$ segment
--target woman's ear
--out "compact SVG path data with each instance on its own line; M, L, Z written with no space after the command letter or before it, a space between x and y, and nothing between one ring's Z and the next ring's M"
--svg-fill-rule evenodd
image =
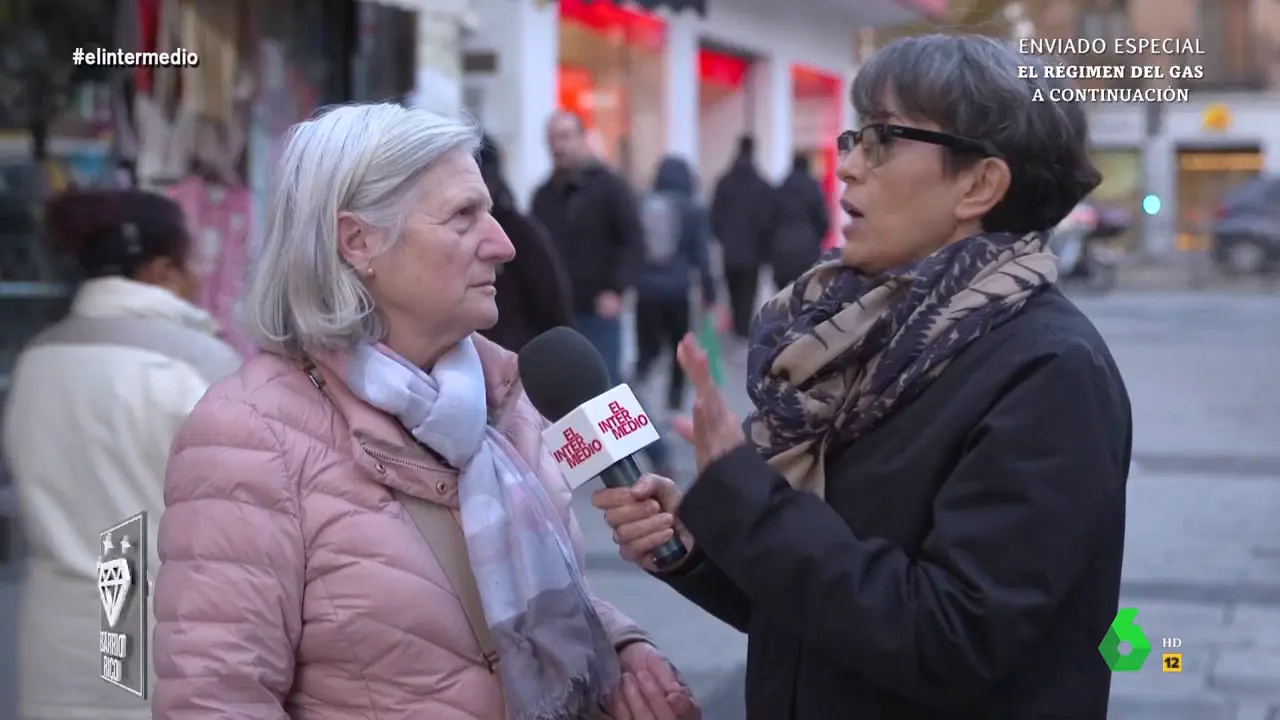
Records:
M1007 194L1011 181L1010 169L1005 161L999 158L985 158L966 172L970 175L970 181L967 189L956 208L957 219L963 221L978 220L988 214Z
M368 227L354 213L343 211L338 214L337 232L338 236L338 251L341 257L354 268L361 270L367 269L375 254L374 239Z

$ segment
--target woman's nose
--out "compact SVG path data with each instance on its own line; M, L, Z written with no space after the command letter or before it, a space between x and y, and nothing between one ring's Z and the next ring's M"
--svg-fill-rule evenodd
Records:
M865 178L866 166L864 155L860 146L855 146L854 148L840 157L837 167L837 177L846 184L853 184L861 181Z
M498 222L490 216L479 246L479 254L481 259L487 262L504 263L513 259L516 253L512 242Z

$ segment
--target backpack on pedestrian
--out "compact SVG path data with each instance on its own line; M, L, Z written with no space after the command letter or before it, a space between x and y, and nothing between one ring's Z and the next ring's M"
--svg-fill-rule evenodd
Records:
M645 196L641 205L641 220L644 233L645 247L645 259L647 264L660 266L669 264L675 259L681 250L681 238L685 208L680 198L668 193L656 192Z

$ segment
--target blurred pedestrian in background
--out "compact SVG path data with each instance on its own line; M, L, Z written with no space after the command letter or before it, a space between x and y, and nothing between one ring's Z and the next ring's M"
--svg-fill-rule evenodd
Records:
M259 262L251 273L245 302L247 327L263 351L199 403L176 441L166 481L166 507L160 530L161 567L155 593L156 720L239 717L364 719L374 707L383 717L525 720L595 716L606 702L613 717L634 717L649 701L685 717L698 717L687 691L635 622L592 594L582 578L583 550L568 490L538 433L545 423L519 388L516 356L476 334L497 322L496 273L515 251L489 210L490 196L475 159L480 133L461 121L392 104L341 106L296 127L282 157Z
M491 212L513 245L515 252L513 259L497 267L495 286L497 294L498 320L494 326L481 332L486 338L514 352L518 352L532 338L553 327L573 324L568 279L558 251L546 230L537 220L520 212L502 171L501 151L490 136L483 137L478 159L481 173L493 203Z
M753 332L747 388L756 409L743 426L712 382L697 344L682 342L680 357L696 391L693 419L676 427L695 447L701 474L683 497L673 482L649 475L637 489L599 490L592 499L615 529L626 557L641 560L677 528L692 551L683 565L661 577L687 598L750 635L746 684L747 718L1106 718L1112 673L1097 648L1117 614L1125 533L1125 501L1133 432L1128 393L1106 343L1086 317L1056 287L1056 259L1045 247L1047 233L1102 180L1090 160L1086 115L1076 103L1034 101L1065 85L1062 81L1017 78L1017 67L1036 61L989 37L932 35L900 39L879 50L859 71L852 90L855 113L869 124L839 136L842 203L853 219L842 247L761 308Z
M172 440L187 415L211 384L235 371L240 358L218 338L213 318L191 303L198 289L188 262L193 248L180 208L165 197L138 191L72 191L48 202L43 226L55 252L74 257L84 278L66 318L38 335L23 351L16 364L4 419L4 455L11 468L30 548L18 635L18 715L24 720L115 720L151 718L135 698L100 679L101 661L96 643L100 619L96 566L103 551L99 533L144 509L157 521L163 508L163 478ZM154 538L145 539L156 568Z
M682 409L686 378L675 358L675 352L680 340L691 329L692 281L695 272L700 282L698 296L699 312L714 307L716 298L715 278L711 270L708 255L710 229L707 211L696 201L696 178L688 163L676 157L667 157L662 160L656 173L652 189L641 201L641 215L645 241L645 260L637 282L636 321L637 359L635 373L637 386L647 384L654 366L664 354L670 359L665 397L668 417ZM659 474L669 474L667 444L660 442L652 446L651 456Z
M559 112L551 118L547 127L548 142L554 165L552 176L535 191L531 212L550 232L568 272L577 328L601 353L615 383L622 383L621 368L622 329L620 319L623 295L633 287L643 259L642 230L634 195L624 178L590 152L582 119L570 112Z
M777 222L770 252L770 259L775 287L781 291L817 262L821 254L821 247L830 225L830 216L825 195L816 179L812 176L808 157L798 153L794 158L791 172L777 190Z
M750 135L739 138L737 154L730 168L716 183L711 204L712 231L722 250L722 261L735 337L744 342L748 337L751 318L755 314L760 271L774 236L776 191L761 175L755 165L755 141Z

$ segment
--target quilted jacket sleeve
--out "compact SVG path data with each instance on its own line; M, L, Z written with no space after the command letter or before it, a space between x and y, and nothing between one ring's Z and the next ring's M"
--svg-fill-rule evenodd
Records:
M154 593L156 683L152 706L154 720L288 720L282 703L293 681L295 650L300 638L304 559L296 482L285 462L278 433L283 429L270 423L245 402L217 396L217 387L194 410L175 440L165 480L165 509L160 523L158 548L162 564Z

